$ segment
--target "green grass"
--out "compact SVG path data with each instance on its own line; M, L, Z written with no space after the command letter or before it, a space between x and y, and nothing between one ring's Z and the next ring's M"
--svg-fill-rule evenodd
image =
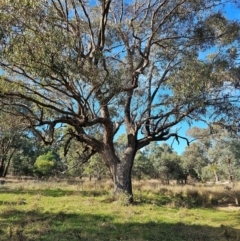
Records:
M198 204L198 199L200 195L203 200L203 193L179 188L175 190L167 187L162 187L154 190L143 188L138 188L135 192L136 203L134 205L124 206L118 201L114 201L111 197L111 188L102 186L88 186L84 187L76 185L70 185L55 183L47 183L31 184L28 183L24 184L8 184L0 186L0 241L74 241L80 240L85 241L149 241L153 240L170 241L225 241L240 240L240 209L228 210L219 210L215 207L207 205L205 206ZM210 196L215 196L212 191Z

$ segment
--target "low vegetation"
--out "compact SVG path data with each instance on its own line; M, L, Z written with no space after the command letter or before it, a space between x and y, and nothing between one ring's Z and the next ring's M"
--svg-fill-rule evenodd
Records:
M128 197L120 195L117 200L112 197L112 183L108 181L88 182L39 182L29 181L12 183L8 179L5 184L0 186L0 241L22 241L39 240L43 241L62 240L75 241L79 240L90 241L116 241L120 240L133 241L161 240L176 241L206 240L213 241L217 240L221 241L240 240L239 210L238 203L240 199L239 188L237 184L232 189L221 186L205 187L207 186L173 185L164 186L155 181L148 181L134 182L135 204L126 206Z

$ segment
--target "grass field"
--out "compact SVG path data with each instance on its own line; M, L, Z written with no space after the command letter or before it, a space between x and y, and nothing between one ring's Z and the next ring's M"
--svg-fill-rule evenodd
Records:
M222 187L178 186L162 186L155 182L134 182L134 192L135 204L126 206L126 198L123 194L117 201L111 197L112 189L111 182L73 184L50 182L39 182L7 183L0 186L0 241L35 241L39 240L46 241L75 241L79 240L86 241L154 241L221 241L240 240L240 207L237 206L240 195L237 187L233 190L227 190Z

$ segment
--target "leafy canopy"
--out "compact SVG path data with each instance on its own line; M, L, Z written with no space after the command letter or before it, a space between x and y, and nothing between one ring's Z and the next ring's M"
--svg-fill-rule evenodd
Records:
M233 1L209 0L188 0L172 1L136 0L132 1L114 0L88 1L78 0L51 0L47 1L28 0L24 1L2 1L0 13L0 53L1 79L0 92L1 110L8 106L22 106L18 114L25 118L29 124L47 145L52 143L55 129L61 125L70 126L65 134L67 146L74 138L84 143L87 151L97 152L106 157L106 146L114 153L114 137L124 123L127 136L126 147L122 154L123 159L129 155L130 148L134 152L154 141L163 141L172 137L176 139L182 138L174 126L183 121L192 122L198 120L219 122L235 130L238 130L239 107L239 21L229 21L223 11L224 3Z

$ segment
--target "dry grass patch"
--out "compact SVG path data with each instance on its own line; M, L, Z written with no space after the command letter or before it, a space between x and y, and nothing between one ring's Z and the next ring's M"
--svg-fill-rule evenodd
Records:
M137 181L133 182L134 189L136 190L137 196L141 196L143 201L143 196L147 197L146 193L151 193L151 195L155 194L157 195L161 194L163 199L165 196L165 202L168 198L169 203L164 203L173 207L176 206L190 207L199 206L205 207L220 206L238 206L240 201L240 190L239 185L235 185L234 188L226 188L226 186L220 185L209 186L205 186L201 184L191 185L162 185L159 181L155 180L151 180L147 181Z

